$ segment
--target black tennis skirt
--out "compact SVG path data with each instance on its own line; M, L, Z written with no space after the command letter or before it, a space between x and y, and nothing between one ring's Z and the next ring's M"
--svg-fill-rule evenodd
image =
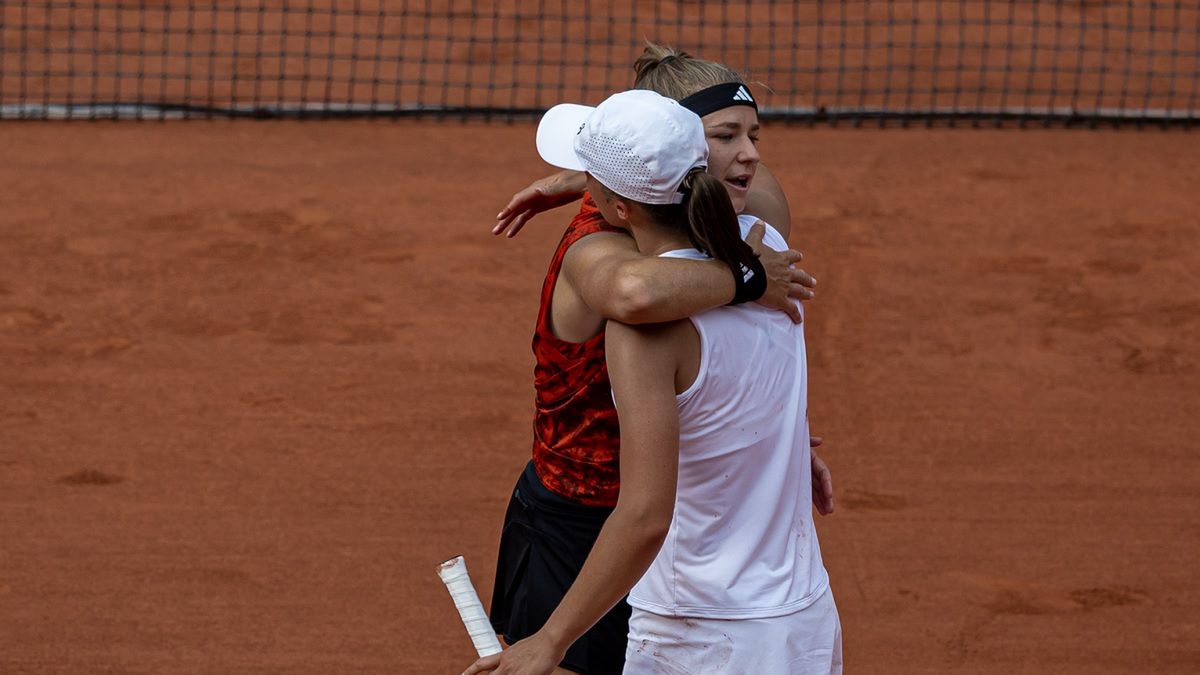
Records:
M495 629L510 644L530 636L542 627L576 578L612 508L581 505L551 492L540 482L531 461L518 480L507 510L499 550L495 587L493 591L490 618ZM587 675L619 675L623 669L630 611L627 600L623 599L569 649L560 667Z

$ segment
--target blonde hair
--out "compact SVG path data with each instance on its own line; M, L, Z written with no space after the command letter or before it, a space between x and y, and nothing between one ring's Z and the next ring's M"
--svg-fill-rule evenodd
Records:
M724 65L713 61L695 58L686 52L647 41L643 53L634 63L635 77L634 88L651 90L675 100L679 100L711 86L728 83L746 83L741 75Z

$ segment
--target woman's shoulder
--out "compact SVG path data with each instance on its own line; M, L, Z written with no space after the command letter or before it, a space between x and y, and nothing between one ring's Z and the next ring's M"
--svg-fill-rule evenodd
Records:
M765 244L773 249L780 251L788 250L789 246L788 243L781 233L768 223L764 222L766 229L763 240ZM752 226L761 219L753 215L747 214L740 214L738 218L741 235L744 240L747 236Z

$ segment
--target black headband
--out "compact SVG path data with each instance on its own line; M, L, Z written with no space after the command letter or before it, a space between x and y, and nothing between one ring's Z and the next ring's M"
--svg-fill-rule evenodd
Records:
M680 100L680 104L702 117L716 111L735 105L746 105L758 110L757 104L745 84L735 82L715 85L702 90Z

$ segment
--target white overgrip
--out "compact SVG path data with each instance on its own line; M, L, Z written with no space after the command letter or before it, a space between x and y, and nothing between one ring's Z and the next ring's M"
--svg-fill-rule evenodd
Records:
M488 656L503 651L500 643L470 579L464 557L458 556L441 563L438 567L438 574L448 589L462 621L480 657Z

